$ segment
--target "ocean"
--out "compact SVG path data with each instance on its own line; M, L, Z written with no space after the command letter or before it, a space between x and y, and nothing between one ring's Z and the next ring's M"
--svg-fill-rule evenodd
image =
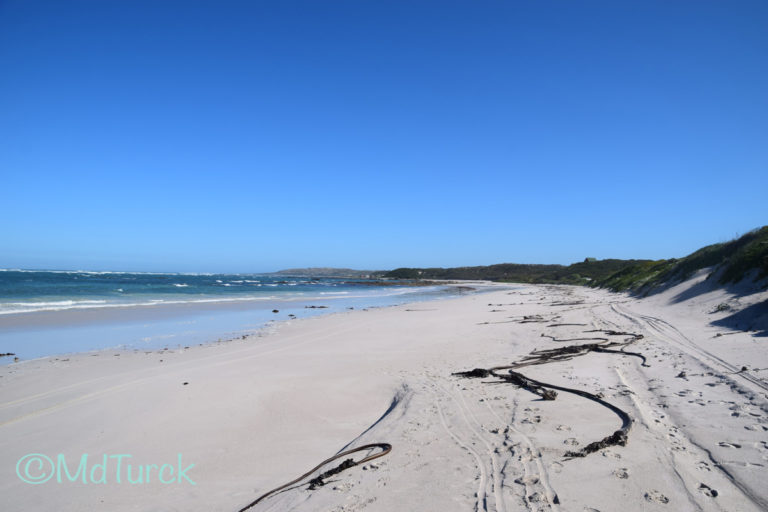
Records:
M448 285L430 286L377 285L367 280L295 277L272 274L199 274L69 271L0 270L0 354L14 353L0 359L0 363L68 353L110 348L155 349L213 342L255 333L277 321L286 321L321 314L453 297L467 292L466 288Z

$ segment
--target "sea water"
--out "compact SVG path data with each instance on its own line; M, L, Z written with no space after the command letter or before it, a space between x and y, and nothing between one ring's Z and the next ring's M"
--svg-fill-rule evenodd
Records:
M2 270L0 274L0 353L12 353L16 355L0 358L0 363L59 354L109 348L151 349L184 346L240 337L260 331L272 322L355 309L378 307L458 296L467 289L449 285L420 287L388 284L384 287L369 280L354 279L294 277L275 274L201 274L59 271Z

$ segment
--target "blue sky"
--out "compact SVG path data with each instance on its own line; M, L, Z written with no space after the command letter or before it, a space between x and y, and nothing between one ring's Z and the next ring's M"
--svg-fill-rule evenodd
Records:
M336 266L383 269L404 266L459 266L505 262L568 263L588 257L657 258L680 256L768 223L768 2L348 1L72 1L0 0L0 267L249 272L300 266Z

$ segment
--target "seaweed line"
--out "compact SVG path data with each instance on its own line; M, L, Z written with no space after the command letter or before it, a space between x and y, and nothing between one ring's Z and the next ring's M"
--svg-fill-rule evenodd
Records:
M639 353L626 351L627 346L643 338L643 335L633 333L604 330L594 330L585 332L601 332L613 336L627 336L623 342L609 342L607 338L599 338L603 343L582 344L535 351L518 362L510 365L493 367L488 369L478 368L468 371L452 373L453 375L466 378L479 378L494 377L501 380L487 382L492 384L509 383L525 389L547 400L555 400L559 391L571 393L591 400L611 410L622 420L621 428L600 440L590 443L580 450L565 452L565 458L583 457L606 447L617 445L624 446L628 441L628 435L632 425L632 419L626 411L604 400L598 395L585 391L542 382L525 376L515 370L523 367L565 361L594 352L634 356L641 358L643 366L648 366L645 356ZM508 373L499 373L505 369ZM555 341L568 341L558 340L550 336Z

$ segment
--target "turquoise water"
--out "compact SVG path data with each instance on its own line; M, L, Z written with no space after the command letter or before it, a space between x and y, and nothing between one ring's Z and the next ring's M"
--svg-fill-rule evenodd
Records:
M168 274L35 271L7 271L0 271L0 353L13 353L22 360L67 353L109 348L148 349L173 348L230 339L257 332L273 322L337 312L453 297L467 291L453 286L410 287L406 286L373 286L363 281L336 279L313 279L272 275ZM4 357L0 363L10 363L14 357Z

